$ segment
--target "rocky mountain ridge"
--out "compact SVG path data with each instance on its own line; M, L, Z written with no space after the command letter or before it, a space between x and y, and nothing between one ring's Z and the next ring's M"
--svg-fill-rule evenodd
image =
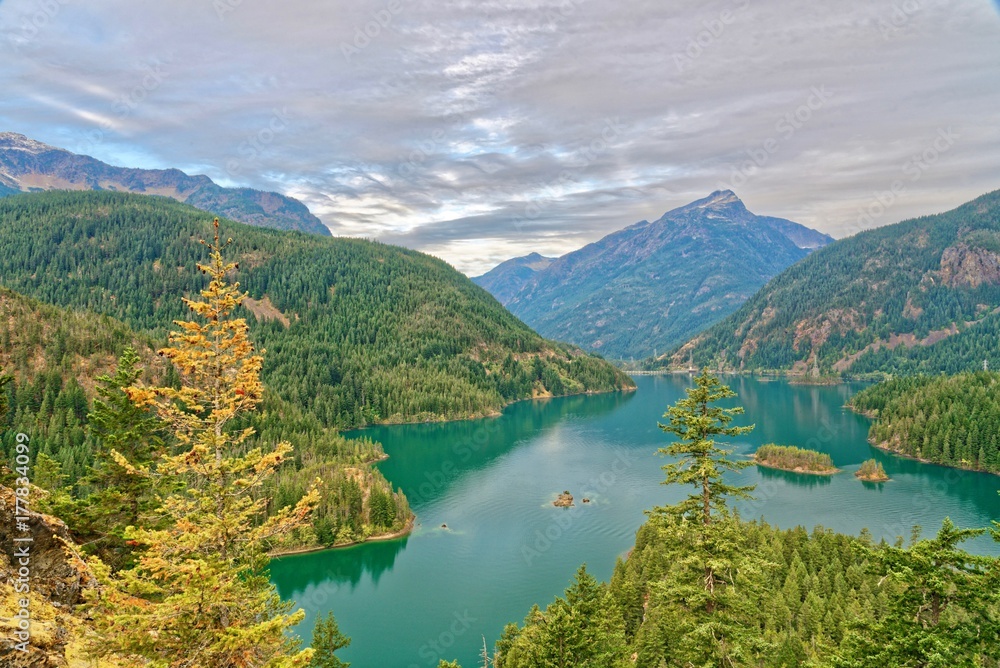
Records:
M302 202L278 193L244 188L228 188L220 186L204 175L189 175L177 169L144 169L117 167L88 156L57 148L16 133L0 131L0 196L48 190L111 190L168 197L222 217L257 226L301 231L330 237L330 231Z
M918 218L867 231L829 245L776 277L732 316L672 351L659 364L680 367L691 361L729 370L866 374L873 372L894 373L922 371L931 373L969 371L997 363L990 340L1000 320L1000 190L986 195L946 213Z
M613 359L643 358L665 350L732 313L771 278L832 240L829 236L785 219L753 215L733 191L725 190L667 212L658 221L640 221L573 252L538 266L536 255L510 260L474 280L488 290L516 315L546 336L571 342Z

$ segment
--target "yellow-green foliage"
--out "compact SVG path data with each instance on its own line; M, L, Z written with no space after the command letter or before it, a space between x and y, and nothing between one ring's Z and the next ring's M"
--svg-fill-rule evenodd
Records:
M253 429L234 426L237 417L256 408L263 390L259 376L263 360L249 340L247 323L231 314L245 297L226 277L236 266L223 260L216 223L216 234L209 264L198 267L212 279L199 300L185 300L195 318L175 323L181 328L170 335L171 346L160 351L181 372L181 387L129 388L127 392L138 406L151 406L171 429L178 446L176 455L163 457L154 467L134 467L119 453L119 464L138 476L154 476L167 491L162 500L165 529L129 528L125 537L144 549L135 566L115 574L94 564L105 585L95 602L95 622L100 638L90 646L95 656L111 656L166 667L182 655L191 665L291 668L308 664L312 651L298 649L298 639L288 632L304 615L281 600L265 574L268 539L301 528L320 496L312 489L299 503L265 519L269 498L260 491L292 449L286 441L269 450L246 446Z
M828 454L792 446L781 446L773 444L767 444L759 448L755 455L756 462L761 465L785 470L815 473L835 473L837 470Z
M885 471L881 463L874 459L869 459L863 463L859 469L855 474L856 477L866 481L888 481L889 477Z

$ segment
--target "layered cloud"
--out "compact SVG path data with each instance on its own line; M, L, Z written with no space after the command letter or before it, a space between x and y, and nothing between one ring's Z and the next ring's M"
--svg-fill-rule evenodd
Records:
M755 212L790 218L836 236L947 208L1000 186L1000 17L993 2L977 1L886 0L809 3L744 0L683 1L517 0L361 0L326 2L247 0L116 1L6 0L0 4L0 127L126 166L173 167L206 174L223 183L275 189L300 197L338 234L375 238L438 254L471 274L509 257L533 251L558 255L640 219L649 219L724 186L734 189Z

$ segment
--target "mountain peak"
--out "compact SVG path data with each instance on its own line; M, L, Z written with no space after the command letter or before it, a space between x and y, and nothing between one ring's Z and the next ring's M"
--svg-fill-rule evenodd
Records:
M714 208L736 203L742 205L740 198L731 190L718 190L713 192L707 197L691 203L686 208L690 209L697 208Z
M0 148L8 150L18 150L36 154L54 150L54 147L32 139L22 134L11 132L0 132Z
M532 257L509 260L475 281L494 295L518 317L549 336L598 351L611 358L647 357L677 344L735 311L772 277L831 240L824 235L787 220L753 215L732 190L719 190L699 200L668 212L655 222L640 221L544 265L524 266Z

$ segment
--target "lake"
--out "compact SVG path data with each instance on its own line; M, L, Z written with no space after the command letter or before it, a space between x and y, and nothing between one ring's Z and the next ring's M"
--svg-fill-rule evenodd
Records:
M582 562L601 580L609 579L616 559L628 551L649 507L677 502L689 491L662 486L664 458L655 453L671 441L656 425L665 410L692 384L688 376L643 376L635 393L562 398L513 404L499 418L466 422L380 427L357 432L381 441L390 457L379 465L390 482L404 490L419 520L409 538L278 559L271 564L272 578L283 598L295 600L308 614L298 630L307 642L317 615L332 610L353 645L337 654L357 668L436 668L439 659L459 660L464 668L476 668L484 637L490 650L507 622L521 621L535 602L542 607L561 594ZM865 442L870 421L842 407L861 384L814 387L740 377L725 377L747 410L741 424L757 423L754 432L732 443L737 453L747 455L768 442L826 451L843 473L830 477L800 475L752 467L731 478L740 484L758 484L755 501L738 505L745 518L761 518L780 527L819 525L855 535L866 526L876 538L906 536L917 523L933 534L947 515L961 527L982 527L1000 516L1000 477L923 464L882 453ZM859 482L852 474L864 460L879 458L892 480L878 485ZM966 544L969 551L1000 555L1000 545L985 537ZM565 489L577 499L573 509L555 508L551 502Z

